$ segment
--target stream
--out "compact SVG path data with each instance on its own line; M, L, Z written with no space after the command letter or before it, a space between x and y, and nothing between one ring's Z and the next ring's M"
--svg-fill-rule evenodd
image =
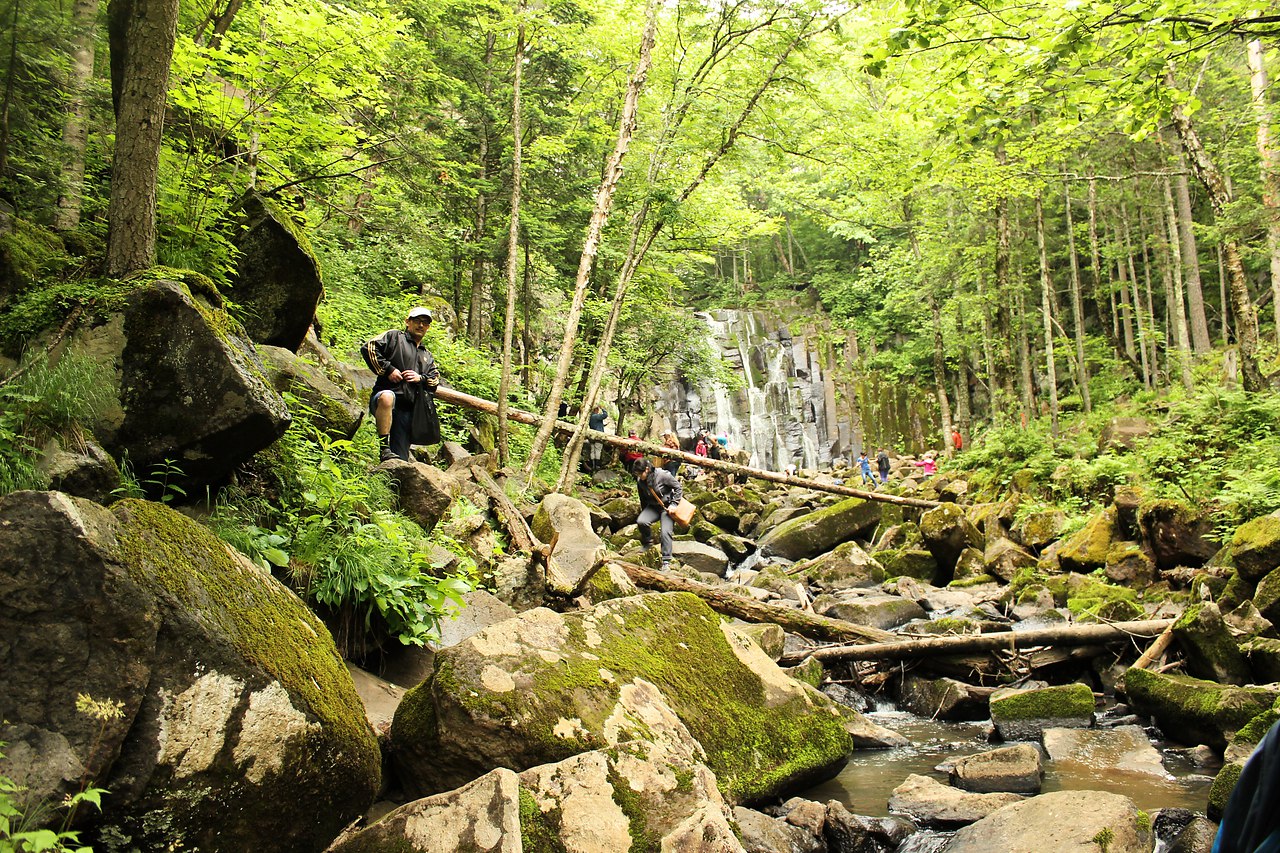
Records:
M838 800L854 813L871 816L888 815L887 803L893 789L914 773L946 782L948 776L933 769L940 763L1001 746L986 740L987 722L951 722L935 721L899 710L874 710L865 715L876 723L896 731L912 741L908 746L881 750L859 750L838 776L808 791L804 797L819 802ZM1089 755L1089 763L1045 761L1044 793L1061 790L1104 790L1129 796L1139 808L1149 812L1162 808L1177 807L1204 812L1213 772L1193 767L1183 756L1170 752L1176 745L1157 740L1153 741L1172 779L1115 770L1106 754Z

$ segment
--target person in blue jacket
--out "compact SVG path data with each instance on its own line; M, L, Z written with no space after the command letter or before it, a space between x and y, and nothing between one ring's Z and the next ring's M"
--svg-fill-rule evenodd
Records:
M1228 800L1213 848L1213 853L1280 853L1280 721L1276 722L1262 739L1246 763Z

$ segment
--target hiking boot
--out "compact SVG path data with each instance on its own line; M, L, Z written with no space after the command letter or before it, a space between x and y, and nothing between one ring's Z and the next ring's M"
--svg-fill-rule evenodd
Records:
M665 572L670 571L671 559L664 558L661 562L660 567L660 571Z
M392 451L390 444L390 435L381 435L378 437L379 447L379 456L380 462L385 462L399 457Z

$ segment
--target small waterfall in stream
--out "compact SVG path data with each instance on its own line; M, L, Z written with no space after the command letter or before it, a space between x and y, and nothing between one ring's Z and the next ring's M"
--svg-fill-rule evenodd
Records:
M846 454L848 428L839 425L835 410L835 389L828 380L819 353L807 346L803 336L794 336L785 322L759 312L722 309L696 313L706 324L709 341L733 369L742 373L743 387L735 392L706 381L695 387L680 381L671 382L661 400L678 436L687 443L702 429L728 436L730 449L746 449L752 466L781 471L789 462L803 469L830 465L834 455Z

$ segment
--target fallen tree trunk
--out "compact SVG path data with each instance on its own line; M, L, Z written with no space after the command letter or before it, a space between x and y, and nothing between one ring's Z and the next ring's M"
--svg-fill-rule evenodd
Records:
M857 489L840 484L820 483L803 478L708 458L629 438L592 430L585 430L585 440L598 441L622 449L639 450L645 454L678 460L701 468L809 489L881 502L927 509L937 507L940 502ZM468 395L442 385L435 390L436 400L496 415L497 403ZM542 417L509 407L506 412L508 418L527 425L538 426L544 422ZM572 434L576 429L576 425L565 421L555 420L553 430Z
M792 666L810 656L823 661L844 661L902 659L943 655L961 655L973 652L1027 648L1037 646L1075 646L1100 644L1157 636L1175 620L1162 619L1102 624L1067 625L1030 631L944 636L846 646L836 646L785 655L780 663Z
M785 630L815 639L836 642L856 642L881 644L895 636L889 632L790 608L766 604L727 591L670 574L665 574L634 563L613 560L639 586L666 592L689 592L703 599L715 611L751 622L777 624Z

